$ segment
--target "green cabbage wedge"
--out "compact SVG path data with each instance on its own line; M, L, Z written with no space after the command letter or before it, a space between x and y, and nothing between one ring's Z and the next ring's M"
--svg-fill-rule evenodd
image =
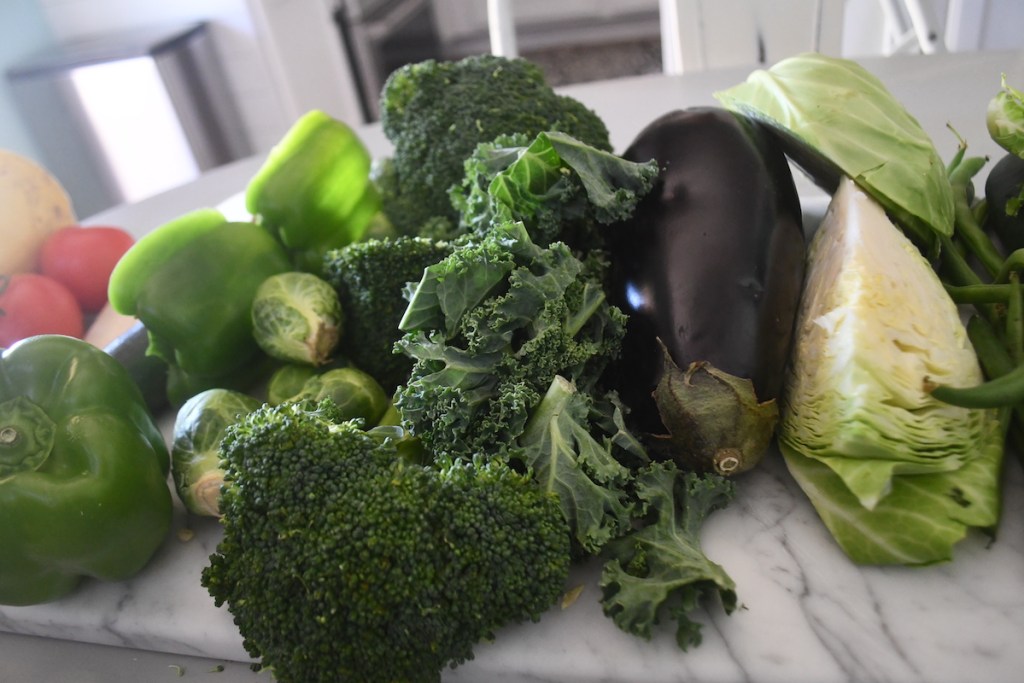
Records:
M924 378L954 386L973 386L982 380L982 372L956 308L930 265L910 240L889 220L882 207L848 179L843 179L809 248L807 281L797 324L795 346L782 407L778 441L787 466L840 546L856 562L866 564L926 564L952 559L952 546L965 536L969 527L994 527L999 517L999 472L1004 450L997 412L957 408L934 399L924 390Z
M819 184L831 193L841 174L851 178L886 209L897 223L920 243L933 246L937 235L952 235L954 220L953 194L944 165L927 133L876 77L855 62L814 53L806 53L780 61L769 70L754 70L744 82L714 95L727 108L764 122L780 133L787 145L787 153Z

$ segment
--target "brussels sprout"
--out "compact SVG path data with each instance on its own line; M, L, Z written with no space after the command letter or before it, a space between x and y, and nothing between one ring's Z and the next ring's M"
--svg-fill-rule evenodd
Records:
M396 427L401 425L401 414L392 401L390 401L387 409L378 421L378 427L392 426Z
M982 380L981 369L955 305L922 253L890 222L882 207L845 178L810 245L808 273L779 429L779 445L789 469L843 550L856 562L878 564L924 564L946 560L969 527L994 527L999 515L999 473L1004 445L996 412L962 408L940 402L926 390L927 380L954 386L972 386Z
M986 121L988 130L992 139L1005 150L1019 157L1024 158L1024 93L1009 86L1004 74L1002 78L1002 90L989 102Z
M252 306L253 335L258 345L269 355L280 360L319 366L327 363L338 342L341 331L342 313L338 295L331 285L313 274L302 272L288 272L269 277L258 288Z
M344 419L363 419L367 428L378 425L391 406L389 398L379 383L368 373L353 367L344 367L330 370L324 373L315 375L306 382L301 392L291 400L310 399L316 401L329 397L340 409Z
M246 394L229 389L213 388L197 394L184 403L177 414L173 430L171 454L171 471L177 494L189 512L204 516L219 516L220 492L224 474L220 462L219 445L227 428L261 405L260 401Z
M269 379L267 387L267 402L271 405L278 405L295 397L302 392L305 383L317 374L317 370L310 365L288 364L277 369Z

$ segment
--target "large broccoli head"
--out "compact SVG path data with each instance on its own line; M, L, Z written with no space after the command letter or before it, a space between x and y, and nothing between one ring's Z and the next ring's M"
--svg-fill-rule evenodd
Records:
M569 566L569 535L556 499L500 462L424 467L400 457L403 438L398 428L362 431L355 422L339 422L330 402L263 406L231 428L222 446L227 481L222 500L224 536L201 579L218 606L226 603L250 653L282 683L402 681L438 681L443 668L471 659L473 645L505 623L536 618L561 595Z
M384 198L384 210L398 231L405 234L417 233L421 225L437 215L457 219L448 197L448 189L463 179L463 163L480 142L490 142L502 134L523 133L531 137L543 131L560 130L598 149L611 150L607 128L598 116L575 99L557 94L546 82L540 68L527 60L485 55L454 61L429 60L403 66L390 75L381 92L382 127L394 147L392 178Z

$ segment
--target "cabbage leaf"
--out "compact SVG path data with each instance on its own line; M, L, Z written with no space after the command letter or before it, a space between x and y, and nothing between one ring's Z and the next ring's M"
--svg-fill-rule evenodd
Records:
M951 236L954 222L953 194L943 162L921 126L875 76L853 61L808 52L780 61L770 69L753 71L744 82L714 95L727 108L765 122L782 135L789 155L830 193L841 175L851 178L887 210L899 225L924 244L933 245L935 234Z
M872 509L863 507L838 476L829 467L790 448L783 448L787 467L839 545L850 558L861 564L889 564L924 565L951 560L953 546L966 536L969 527L986 528L994 526L999 516L998 486L1002 448L997 437L984 437L977 456L960 469L945 473L893 477L891 492ZM998 434L994 420L987 429Z

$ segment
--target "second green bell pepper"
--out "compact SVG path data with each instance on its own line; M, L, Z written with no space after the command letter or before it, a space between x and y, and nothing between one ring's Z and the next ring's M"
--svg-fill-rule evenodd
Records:
M258 225L246 222L228 222L219 211L200 208L161 226L140 238L116 265L110 277L109 300L114 309L123 314L137 316L147 328L151 342L150 350L184 373L210 379L225 376L251 363L259 351L252 334L251 305L258 286L268 277L292 269L288 255L274 237Z
M132 577L148 563L169 533L173 505L168 483L169 457L165 442L132 378L115 359L84 341L54 334L25 339L0 354L0 604L25 605L54 600L72 591L85 576L114 582Z
M351 128L321 111L313 110L301 117L270 152L265 162L248 184L245 193L246 208L283 243L292 255L297 269L319 273L325 251L362 239L380 209L380 197L370 178L371 156L361 140Z

